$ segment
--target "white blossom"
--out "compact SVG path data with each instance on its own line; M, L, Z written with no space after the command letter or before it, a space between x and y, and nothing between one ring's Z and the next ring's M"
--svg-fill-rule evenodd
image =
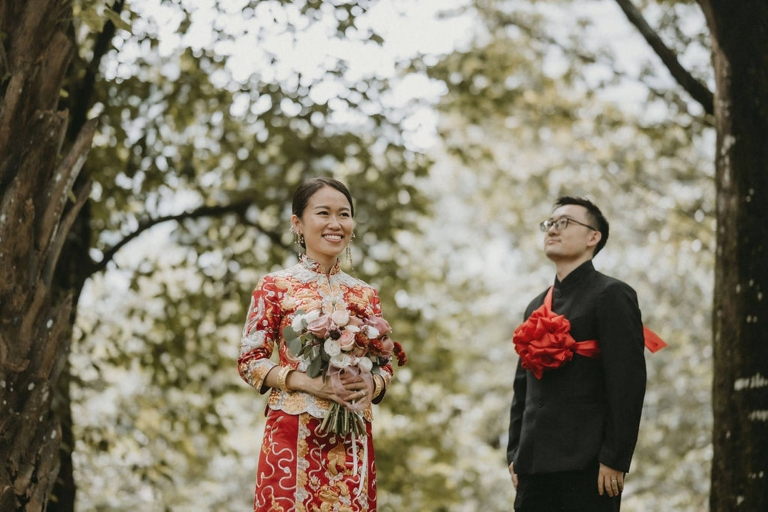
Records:
M303 330L304 326L303 325L303 320L305 319L305 315L298 315L293 318L291 325L292 329L297 333L299 333Z
M336 340L331 339L327 339L324 343L324 349L327 354L332 357L339 355L341 351L339 344Z
M366 357L362 357L357 361L358 366L368 371L371 371L373 367L373 363L370 358Z
M330 359L330 364L338 368L344 368L351 365L351 358L348 354L340 353Z

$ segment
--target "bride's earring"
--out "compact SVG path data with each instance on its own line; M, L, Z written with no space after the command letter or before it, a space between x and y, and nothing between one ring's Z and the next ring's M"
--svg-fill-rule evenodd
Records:
M350 268L354 271L351 254L350 244L348 243L345 250L347 262ZM353 233L352 231L351 238L352 239L356 238L354 231Z
M301 233L292 225L290 229L290 230L294 235L294 243L299 245L303 248L307 248L305 246L305 239L303 234Z

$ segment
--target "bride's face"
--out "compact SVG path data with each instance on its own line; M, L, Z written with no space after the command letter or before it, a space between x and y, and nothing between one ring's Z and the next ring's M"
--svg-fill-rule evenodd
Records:
M351 206L344 194L329 186L325 186L314 193L310 198L300 218L295 215L292 218L293 229L304 236L307 256L323 264L328 268L333 264L340 253L345 249L351 238L354 227Z

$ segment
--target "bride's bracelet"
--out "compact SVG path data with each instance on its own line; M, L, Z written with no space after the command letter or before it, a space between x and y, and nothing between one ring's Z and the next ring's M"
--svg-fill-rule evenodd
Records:
M277 376L277 388L283 391L288 391L286 380L288 375L294 369L287 367L281 367Z
M381 394L383 386L383 381L384 381L383 377L382 377L377 378L375 375L373 376L374 388L372 397L375 399L376 398Z

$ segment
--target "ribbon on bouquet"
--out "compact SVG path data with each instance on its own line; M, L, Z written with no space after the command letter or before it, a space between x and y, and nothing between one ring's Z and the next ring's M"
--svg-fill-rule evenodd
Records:
M370 371L355 365L350 365L343 368L340 368L331 364L328 368L326 375L330 382L333 389L336 394L344 399L344 407L355 413L362 413L371 402L374 387L373 376ZM344 383L351 380L355 380L359 377L366 383L367 391L363 399L347 402L348 397L357 391L351 392L345 388ZM357 495L361 493L367 473L368 456L367 443L363 440L363 465L358 488ZM352 436L353 474L357 475L358 460L357 459L357 437L353 431Z

